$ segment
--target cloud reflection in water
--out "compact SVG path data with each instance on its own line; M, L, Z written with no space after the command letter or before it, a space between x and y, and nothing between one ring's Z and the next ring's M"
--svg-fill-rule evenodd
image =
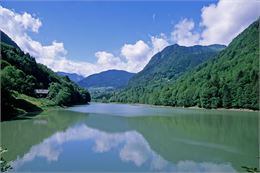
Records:
M116 133L109 133L95 129L91 128L84 124L82 124L74 127L70 128L63 132L58 132L46 139L41 143L37 145L31 147L30 151L21 158L18 157L12 164L14 171L18 169L25 164L32 161L38 157L44 158L49 162L58 162L60 154L63 152L63 146L66 142L75 141L93 141L92 150L95 153L105 153L109 152L113 149L117 149L115 150L118 151L118 156L123 163L134 163L138 168L146 164L149 165L150 170L159 171L187 172L191 171L194 172L236 172L229 163L221 164L212 163L204 162L199 163L189 160L180 161L176 163L172 163L167 161L158 154L152 150L148 143L142 135L136 131L131 131Z

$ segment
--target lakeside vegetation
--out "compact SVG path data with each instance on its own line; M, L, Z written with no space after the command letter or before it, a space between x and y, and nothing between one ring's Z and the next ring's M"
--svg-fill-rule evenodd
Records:
M8 162L7 162L3 156L3 154L7 152L7 149L2 149L4 148L0 147L0 153L1 157L0 160L1 164L0 162L1 166L1 172L5 172L11 169L12 169L12 168Z
M85 89L80 87L75 83L71 81L68 77L63 77L59 76L54 72L50 69L42 64L36 63L35 58L31 56L27 53L25 54L20 48L9 45L5 43L12 43L11 39L5 34L2 31L1 34L6 36L1 38L1 73L0 71L1 78L1 109L2 113L1 120L7 120L12 118L19 114L35 111L42 111L44 108L52 106L68 106L76 104L82 104L87 103L91 100L89 92ZM35 89L48 89L48 94L45 98L41 98L35 93Z

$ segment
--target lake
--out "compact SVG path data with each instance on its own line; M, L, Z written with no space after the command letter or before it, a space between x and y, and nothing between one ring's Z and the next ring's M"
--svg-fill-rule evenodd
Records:
M110 171L131 172L136 171L149 172L154 171L189 172L242 172L241 166L245 165L254 167L258 167L259 141L259 117L258 112L245 112L218 110L207 110L178 108L158 107L146 105L114 104L92 103L89 105L83 105L57 110L50 110L35 116L28 115L27 117L17 120L1 122L2 146L9 150L3 156L10 161L13 168L11 171L39 171L44 172L48 171L52 172L63 171Z

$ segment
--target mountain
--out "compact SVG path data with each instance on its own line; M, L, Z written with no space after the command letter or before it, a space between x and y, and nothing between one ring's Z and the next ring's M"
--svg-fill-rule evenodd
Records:
M88 103L90 100L90 96L89 92L85 89L80 87L75 83L71 81L66 77L62 77L58 75L50 69L43 65L36 62L35 58L31 57L28 53L25 54L15 43L11 38L1 31L1 36L4 36L3 40L4 42L1 41L1 69L0 73L1 77L1 120L11 119L20 114L28 112L38 112L48 107L57 105L62 106L68 106L70 105ZM37 89L44 89L48 90L48 94L44 98L40 98L41 96L34 91Z
M259 110L259 20L257 20L234 39L232 41L225 50L224 50L215 58L183 76L170 86L166 86L163 88L164 94L160 93L161 100L167 100L170 105L177 106L197 106L205 108L217 108L221 107L228 108L240 108L255 109Z
M219 52L226 47L222 45L198 46L185 47L176 44L167 47L160 52L154 55L144 69L131 78L128 85L123 91L117 92L111 97L110 101L122 102L139 103L156 104L160 104L158 101L158 93L161 90L162 86L175 81L175 80L186 72L191 70L200 64L206 61L215 57ZM154 93L157 93L155 96Z
M140 86L158 82L173 80L177 78L186 71L187 71L207 60L214 57L217 53L226 47L222 45L198 46L186 47L175 44L167 47L160 52L153 56L149 62L144 68L143 70L138 73L132 78L130 79L129 84L131 86Z
M110 70L91 75L85 78L78 82L78 83L81 87L94 88L106 87L115 88L120 88L125 87L128 83L129 79L135 75L134 73L126 72L128 71L118 70Z
M206 108L243 108L259 110L259 20L257 20L240 34L223 50L219 54L191 70L186 72L174 81L164 82L157 85L140 86L135 88L131 87L123 91L116 93L109 101L130 102L137 102L162 105L177 106L186 106L184 107L196 106Z
M16 48L20 49L16 43L6 34L0 30L1 42L6 44L9 45L10 45Z
M83 79L84 77L78 74L74 73L59 72L55 72L59 75L62 76L68 76L70 80L76 83Z

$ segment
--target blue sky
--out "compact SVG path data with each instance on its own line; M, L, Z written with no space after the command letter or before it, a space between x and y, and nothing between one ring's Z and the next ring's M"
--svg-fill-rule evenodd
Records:
M0 7L0 29L8 34L19 46L23 51L28 52L35 57L37 62L41 63L46 65L55 71L60 71L78 73L85 76L102 71L110 69L119 69L134 72L140 71L149 61L153 55L167 46L176 43L183 46L222 44L228 45L232 39L242 31L260 15L258 11L259 3L254 0L250 1L244 0L235 1L223 0L206 1L153 1L149 2L145 1L140 2L118 1L104 2L106 1L53 1L41 1L37 2L29 1L2 1Z
M92 62L96 61L94 55L96 51L105 50L113 53L117 53L122 45L126 43L133 43L137 40L141 40L148 41L150 35L157 35L161 33L170 33L174 25L182 18L193 18L195 22L199 22L201 8L206 5L214 1L187 1L181 2L177 1L167 2L98 2L86 2L82 1L76 2L71 2L67 1L63 2L58 1L54 2L20 2L16 1L10 2L3 1L2 5L7 8L12 9L19 13L26 12L33 14L39 18L43 24L38 33L30 33L31 37L43 43L44 45L49 44L54 40L63 42L68 52L68 57L72 59L83 60L87 59Z

